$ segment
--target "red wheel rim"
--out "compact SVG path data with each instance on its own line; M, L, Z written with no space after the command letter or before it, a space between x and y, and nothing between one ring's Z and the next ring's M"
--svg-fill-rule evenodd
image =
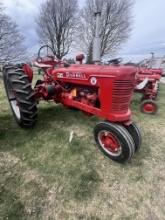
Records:
M152 103L147 103L145 104L144 104L143 108L144 112L148 113L152 113L156 112L156 106Z
M109 154L113 156L117 156L121 154L121 145L119 141L116 136L115 136L111 133L108 131L101 131L98 135L99 142L102 148Z

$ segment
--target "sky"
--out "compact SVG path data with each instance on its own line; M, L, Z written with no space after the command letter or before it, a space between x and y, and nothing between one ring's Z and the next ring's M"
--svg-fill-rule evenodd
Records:
M136 0L133 10L133 24L131 36L126 43L122 45L122 49L118 52L117 56L121 56L128 60L139 60L146 57L150 56L150 52L155 52L156 55L159 56L165 55L165 22L164 24L165 16L165 0ZM26 39L25 43L31 52L36 52L39 46L38 43L38 38L36 32L36 25L35 21L38 14L39 6L46 0L4 0L3 3L6 9L6 13L14 19L18 25L20 30L25 35ZM86 0L78 0L81 8Z

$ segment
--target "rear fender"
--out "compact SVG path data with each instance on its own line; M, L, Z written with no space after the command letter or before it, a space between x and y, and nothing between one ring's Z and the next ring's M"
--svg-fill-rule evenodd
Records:
M147 84L149 80L148 78L145 78L141 83L136 86L137 91L138 90L140 90L144 89L144 88Z
M33 79L33 71L30 65L26 64L23 64L22 68L23 70L27 75L30 81L31 83Z

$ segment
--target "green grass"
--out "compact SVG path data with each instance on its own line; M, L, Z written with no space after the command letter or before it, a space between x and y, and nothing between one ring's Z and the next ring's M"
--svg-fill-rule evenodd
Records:
M43 103L39 105L39 115L38 122L35 128L31 130L24 130L19 128L16 124L12 116L4 91L2 82L0 80L0 220L10 219L11 220L25 220L86 219L100 220L113 219L131 219L165 219L165 213L164 209L165 203L165 164L164 160L165 150L165 119L164 115L165 109L165 85L161 85L160 97L158 103L160 108L158 114L154 116L141 114L139 111L139 102L140 98L137 94L132 102L133 118L141 127L143 138L143 143L140 152L136 154L132 161L124 165L117 164L104 156L96 147L93 136L93 129L98 119L95 117L90 118L78 111L71 110L64 108L60 105L57 106L52 103ZM72 142L68 143L71 130L74 133Z

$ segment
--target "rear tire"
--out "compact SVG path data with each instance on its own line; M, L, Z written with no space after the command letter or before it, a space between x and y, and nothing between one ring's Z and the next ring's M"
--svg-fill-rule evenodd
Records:
M140 109L142 113L149 114L156 114L158 110L158 107L155 101L151 99L147 99L147 100L142 101L140 105Z
M125 126L125 127L129 133L132 137L134 141L135 145L135 152L136 152L140 149L142 141L142 138L140 130L138 126L137 126L134 122L128 126Z
M28 77L24 72L20 66L14 65L9 65L4 67L3 72L3 76L5 88L9 103L15 119L19 126L23 128L30 128L34 126L36 122L37 118L37 103L34 96L34 92L32 88L31 83Z
M118 162L123 163L129 160L133 157L135 150L135 145L133 140L130 134L129 133L123 126L112 123L106 122L99 122L94 129L94 134L95 140L100 150L108 157L113 160Z

